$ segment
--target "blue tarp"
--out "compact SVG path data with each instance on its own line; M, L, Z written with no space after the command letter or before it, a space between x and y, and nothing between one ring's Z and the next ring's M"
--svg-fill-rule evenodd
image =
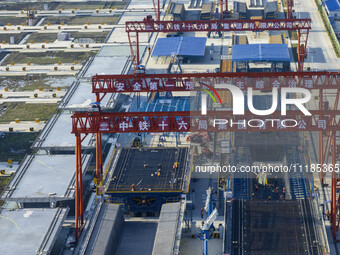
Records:
M232 52L232 60L235 61L290 61L290 58L287 44L246 44L244 45L233 45Z
M204 56L205 51L205 47L207 38L195 37L172 37L168 38L159 38L152 53L152 56L170 56L174 54L180 56Z
M143 112L148 112L169 111L190 111L190 97L175 97L171 98L170 103L164 103L162 99L155 99L154 101L146 100L148 99L143 100L138 111Z
M340 10L340 5L338 1L339 0L328 0L325 2L329 11L333 11Z

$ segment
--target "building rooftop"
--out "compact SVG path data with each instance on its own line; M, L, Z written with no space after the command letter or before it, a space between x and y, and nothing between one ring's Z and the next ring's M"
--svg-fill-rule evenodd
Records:
M74 197L75 167L75 155L31 155L26 157L20 166L16 174L9 184L10 190L4 191L3 198L10 200L21 202L47 202L53 200L57 201L65 199L69 199ZM86 154L83 158L83 171L86 170L91 156Z
M278 5L276 1L274 2L266 2L264 10L264 12L277 12L278 10Z
M11 211L5 210L1 211L0 224L1 228L0 235L0 254L13 255L49 254L50 253L55 241L54 237L58 234L68 209L55 208L57 209L23 209Z
M109 45L105 45L107 46L103 46L99 51L97 55L99 57L104 57L121 56L130 56L131 54L131 53L129 45L113 45L115 46Z
M202 7L201 14L213 13L214 11L214 3L212 2L205 2L207 3L203 3Z
M95 102L96 100L96 96L92 91L92 82L90 81L85 81L84 80L77 82L73 83L72 87L68 90L68 92L63 99L63 101L59 104L58 108L63 109L74 110L78 108L90 108L90 103ZM108 95L102 99L101 104L103 106L108 106L111 97L112 96Z
M129 57L127 56L96 56L93 61L84 75L84 77L89 77L89 78L97 74L100 75L120 74L125 70L129 70L131 63L128 61Z
M67 113L62 113L53 116L39 135L32 147L37 149L38 148L44 148L60 150L74 150L75 144L76 138L75 140L75 135L71 133L72 129L72 123L71 114ZM85 139L82 144L83 148L86 147L92 147L95 145L91 143L91 135L88 135Z
M129 57L131 53L130 47L126 45L121 45L113 46L103 46L98 53L86 70L84 76L86 78L72 84L72 86L64 97L58 108L61 109L67 108L66 109L74 110L77 108L88 108L89 104L96 101L96 95L92 93L92 84L91 79L92 75L99 74L126 74L131 66L131 62ZM101 104L103 106L109 106L112 95L108 95L102 99ZM145 46L140 48L145 49Z
M171 5L169 13L174 14L182 14L183 11L185 11L184 4L180 3L172 3L172 5Z
M243 2L236 2L235 0L234 5L234 12L242 13L246 13L247 11L247 4Z

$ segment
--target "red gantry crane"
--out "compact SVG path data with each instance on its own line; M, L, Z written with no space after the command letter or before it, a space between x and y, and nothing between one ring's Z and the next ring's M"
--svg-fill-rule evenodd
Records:
M288 19L291 19L293 7L294 5L294 0L286 0L287 11L286 16L287 14L286 18Z
M264 20L266 19L258 20L207 20L163 21L156 21L146 17L143 21L130 21L126 22L126 31L128 35L133 65L135 67L140 64L139 41L139 34L144 33L161 32L165 33L172 32L210 32L249 31L278 31L282 30L297 31L298 43L297 49L298 59L298 70L303 72L303 64L306 53L309 31L311 28L311 19L276 19Z
M157 21L160 21L160 0L152 0L153 2L154 9L155 15Z
M128 36L134 68L140 64L139 43L139 33L162 32L201 32L258 31L276 31L280 30L297 31L298 41L297 53L298 57L298 72L286 73L224 73L164 74L104 75L95 75L92 79L92 88L99 103L107 93L140 92L180 91L197 90L203 84L210 88L217 84L233 84L243 90L251 87L256 90L267 90L274 87L300 87L318 91L319 109L311 112L312 116L301 116L301 112L295 111L289 111L288 116L298 118L299 125L294 128L270 127L266 125L262 128L239 128L239 126L227 127L228 131L264 131L268 130L285 131L319 131L319 164L326 164L330 162L334 165L340 158L340 148L336 131L339 127L339 121L340 113L338 107L340 84L340 74L336 72L302 72L307 45L309 32L311 28L311 19L292 19L291 16L293 4L293 0L287 0L287 19L261 20L223 20L222 14L222 20L172 21L160 21L160 7L159 0L153 0L155 13L156 21L149 17L141 21L126 22L126 31ZM203 117L200 112L129 112L123 113L99 111L95 112L77 112L72 115L72 132L76 137L76 188L75 209L76 238L78 239L84 223L83 206L81 143L88 134L96 134L96 174L99 184L103 175L103 161L101 147L101 133L110 133L173 132L208 131L226 131L224 126L211 126L212 117L228 118L237 121L230 111L224 112L214 111ZM331 200L332 205L331 216L332 231L334 239L339 228L340 220L338 209L340 197L336 187L336 176L334 170L332 173ZM325 93L331 94L336 99L332 108L324 98ZM244 116L248 121L256 117L248 112ZM282 117L278 112L274 112L270 117L281 119ZM223 0L219 1L223 9ZM226 10L228 2L225 0ZM321 177L323 181L323 174L321 170Z
M286 118L296 118L300 124L293 128L283 128L279 126L266 125L262 127L252 127L242 128L239 124L232 127L223 125L224 123L212 126L213 118L228 119L237 122L240 118L233 116L232 111L212 111L205 115L200 112L108 112L104 111L86 112L77 112L72 115L72 132L76 137L76 235L78 239L83 224L83 202L81 152L81 143L88 134L96 134L96 160L97 164L96 175L99 184L103 175L103 161L101 147L101 133L146 133L212 131L319 131L319 164L335 163L339 161L340 149L338 138L335 131L339 129L340 112L338 106L340 87L340 72L298 72L276 73L204 73L182 74L146 74L124 75L95 75L92 79L92 92L96 94L97 102L101 101L107 93L141 92L180 91L198 90L204 83L210 88L220 84L233 84L243 90L251 87L256 90L267 90L273 87L299 87L319 91L317 110L310 110L312 116L303 116L300 111L288 111ZM336 187L336 173L332 171L331 198L332 205L331 218L332 228L334 239L339 227L340 220L338 212L340 197ZM323 98L327 90L329 96L331 90L335 100L333 107ZM264 119L245 111L244 119L248 120L255 119ZM275 119L282 120L281 114L277 111L268 117Z

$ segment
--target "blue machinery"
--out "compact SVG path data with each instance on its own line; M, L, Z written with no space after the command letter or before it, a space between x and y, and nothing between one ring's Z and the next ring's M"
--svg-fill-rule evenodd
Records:
M181 201L181 195L185 192L179 191L169 192L165 190L163 191L147 191L143 192L139 191L131 192L133 191L117 192L108 192L104 195L106 202L111 203L118 204L122 204L125 213L158 213L163 203L170 203L177 202Z
M132 214L144 213L153 215L158 214L161 208L162 204L167 203L180 202L182 194L188 193L188 188L190 184L190 170L187 165L188 148L165 148L157 147L155 148L145 148L141 149L135 148L122 148L116 163L115 162L113 177L110 182L104 195L105 201L109 203L121 204L125 213L134 213ZM157 163L153 162L158 162L163 168L162 173L159 178L155 174ZM174 170L174 162L178 162L179 167Z
M210 238L209 234L209 230L212 228L213 224L216 219L218 215L217 208L213 209L213 200L212 189L210 186L209 189L205 192L207 192L207 194L205 206L204 210L208 213L208 217L204 222L204 224L202 228L202 237L200 238L199 239L203 241L203 247L202 245L203 251L203 255L208 255L208 241Z

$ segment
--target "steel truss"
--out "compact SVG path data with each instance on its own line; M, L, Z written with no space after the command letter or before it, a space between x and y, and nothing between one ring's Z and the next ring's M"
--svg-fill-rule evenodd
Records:
M246 111L244 116L235 116L232 111L208 111L207 115L203 115L199 112L192 111L174 112L86 112L78 112L72 115L72 133L92 134L105 133L128 133L183 132L207 132L230 131L319 131L324 132L325 130L336 131L339 127L340 110L331 110L327 111L315 110L309 111L313 116L301 116L301 112L297 110L288 111L286 116L282 116L280 111L276 111L268 116L258 116ZM287 125L282 126L281 121L284 121ZM297 122L290 121L295 118ZM247 123L244 127L244 119ZM247 122L253 123L248 126ZM266 124L262 125L263 121ZM288 127L295 125L295 127Z
M96 94L97 103L101 101L107 93L136 92L152 92L175 91L185 91L198 90L203 85L232 84L237 86L243 90L250 87L256 90L263 90L270 89L274 87L298 87L310 89L336 89L340 88L340 72L298 72L268 73L194 73L172 74L150 74L128 75L96 75L92 77L92 92Z

